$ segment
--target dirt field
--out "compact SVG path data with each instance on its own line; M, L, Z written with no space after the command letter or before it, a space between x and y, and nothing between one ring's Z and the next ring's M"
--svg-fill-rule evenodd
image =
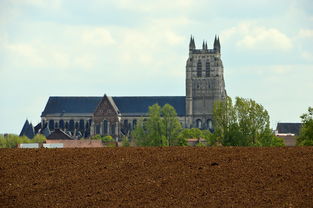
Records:
M110 148L74 149L0 149L0 207L159 207L293 207L308 208L313 206L313 147L257 148L232 148L177 147L173 148Z

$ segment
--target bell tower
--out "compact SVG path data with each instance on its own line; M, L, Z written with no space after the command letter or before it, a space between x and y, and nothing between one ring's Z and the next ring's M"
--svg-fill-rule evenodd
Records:
M187 60L186 67L186 127L189 128L212 129L213 109L214 102L217 100L221 100L225 99L227 95L225 89L223 65L221 58L221 50L219 38L215 36L213 47L213 49L208 49L207 44L204 40L201 49L196 49L194 38L191 36L189 47L189 56Z

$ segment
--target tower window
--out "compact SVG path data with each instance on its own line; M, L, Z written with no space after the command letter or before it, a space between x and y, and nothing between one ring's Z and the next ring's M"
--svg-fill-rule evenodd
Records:
M208 62L206 62L206 77L210 77L210 63Z
M197 64L197 77L201 77L202 73L202 65L200 59Z

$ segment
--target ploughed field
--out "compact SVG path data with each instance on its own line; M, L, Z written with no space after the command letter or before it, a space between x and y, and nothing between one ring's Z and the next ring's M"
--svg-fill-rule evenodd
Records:
M187 147L153 148L101 148L79 149L0 149L0 207L160 207L296 207L313 207L313 147L256 148L232 147Z

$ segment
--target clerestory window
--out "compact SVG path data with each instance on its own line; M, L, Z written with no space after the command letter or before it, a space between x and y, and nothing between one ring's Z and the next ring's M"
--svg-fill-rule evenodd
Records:
M210 77L210 63L208 62L206 62L206 77Z
M202 73L202 65L200 59L197 64L197 77L201 77Z

